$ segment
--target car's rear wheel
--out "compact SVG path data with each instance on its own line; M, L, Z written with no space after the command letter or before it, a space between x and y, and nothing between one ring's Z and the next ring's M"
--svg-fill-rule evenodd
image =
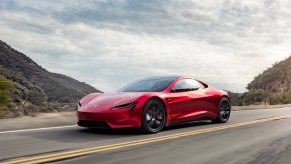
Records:
M215 120L211 120L215 123L226 123L229 119L231 111L231 104L228 98L224 97L223 97L220 102L218 109L218 111L217 118Z
M147 133L156 133L161 131L165 125L166 115L165 109L163 105L159 100L153 99L149 101L148 101L145 106L143 111L142 120L142 130Z

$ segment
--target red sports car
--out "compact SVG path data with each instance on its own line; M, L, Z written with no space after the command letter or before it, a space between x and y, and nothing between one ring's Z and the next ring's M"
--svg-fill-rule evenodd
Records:
M161 131L166 126L200 120L211 120L216 123L223 123L227 122L230 116L231 108L230 98L225 91L217 90L202 82L191 77L165 76L160 77L152 77L136 81L129 84L115 93L103 94L105 93L93 93L86 96L79 101L77 110L78 118L78 125L83 127L94 128L140 128L148 133L155 133Z

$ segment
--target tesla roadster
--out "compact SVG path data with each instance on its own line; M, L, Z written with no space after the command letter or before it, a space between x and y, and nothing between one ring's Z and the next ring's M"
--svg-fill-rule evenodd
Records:
M205 83L195 79L193 77L164 76L160 77L152 77L136 81L129 84L118 91L113 93L93 93L86 96L79 101L77 110L78 120L78 125L83 127L94 128L140 128L147 133L157 133L167 126L200 120L210 120L215 123L223 123L227 122L230 116L231 108L230 98L226 92L221 90L216 90Z

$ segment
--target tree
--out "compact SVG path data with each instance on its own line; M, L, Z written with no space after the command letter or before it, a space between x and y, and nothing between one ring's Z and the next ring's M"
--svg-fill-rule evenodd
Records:
M1 75L0 76L0 107L4 107L8 105L10 103L11 99L11 97L10 92L13 87L13 83ZM2 68L0 65L0 71L1 73Z

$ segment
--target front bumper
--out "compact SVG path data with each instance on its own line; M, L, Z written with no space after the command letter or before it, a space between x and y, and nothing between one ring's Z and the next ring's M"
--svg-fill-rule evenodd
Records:
M141 126L141 117L135 114L134 110L132 109L119 109L115 110L109 110L105 112L97 112L79 111L77 112L78 120L78 124L79 126L95 128L140 128Z
M106 122L96 121L80 120L77 122L78 126L92 128L108 129L110 129L110 127Z

